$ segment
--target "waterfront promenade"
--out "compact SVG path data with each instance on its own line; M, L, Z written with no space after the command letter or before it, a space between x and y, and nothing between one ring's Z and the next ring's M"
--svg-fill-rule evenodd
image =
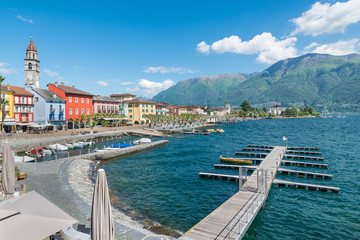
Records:
M285 147L275 147L266 157L247 180L238 192L197 224L182 236L180 239L185 240L227 239L237 239L238 236L242 237L246 232L252 221L264 203L271 188L272 183L276 175L277 170L285 153Z

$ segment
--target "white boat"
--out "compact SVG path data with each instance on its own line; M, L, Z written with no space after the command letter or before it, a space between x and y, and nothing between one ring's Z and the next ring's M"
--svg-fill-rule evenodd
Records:
M94 142L91 140L87 140L84 142L90 146L94 145Z
M47 147L51 150L60 151L67 151L68 149L69 148L61 144L52 144L54 145L50 145Z
M74 143L73 146L75 149L80 149L84 148L84 145L82 143L78 142L79 143Z
M35 158L34 157L24 156L14 156L14 161L19 163L22 162L34 162L35 160Z
M147 138L142 138L138 140L136 140L132 143L136 145L140 144L151 143L151 139Z
M43 149L44 155L52 155L52 151L48 149Z

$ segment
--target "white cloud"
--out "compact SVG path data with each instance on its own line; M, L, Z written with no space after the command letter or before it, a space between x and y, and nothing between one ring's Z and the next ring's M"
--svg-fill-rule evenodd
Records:
M159 66L157 67L148 67L148 68L144 70L144 72L149 73L182 73L180 74L187 73L196 73L199 71L188 69L189 68L177 67L169 67Z
M136 93L136 95L145 97L146 98L150 98L162 91L167 89L172 86L175 85L175 82L169 79L162 82L155 82L145 79L140 79L137 84L134 88L127 88L126 91Z
M359 52L355 49L360 46L360 39L354 39L345 41L340 41L333 43L325 44L321 45L317 43L313 43L303 49L310 51L311 49L315 49L310 52L317 53L325 54L338 55L345 55Z
M137 83L135 82L121 82L120 85L125 86Z
M297 50L294 46L297 39L296 37L287 38L283 40L279 40L274 37L271 33L264 32L263 34L257 35L252 39L248 41L242 41L239 37L234 35L215 42L211 46L211 52L222 54L223 53L248 54L246 55L257 54L259 55L256 59L258 63L266 63L271 64L279 60L283 59L297 56Z
M25 22L32 23L33 23L33 20L28 18L25 18L20 15L17 15L16 18L21 20Z
M210 45L209 45L204 41L200 42L196 47L196 50L201 53L206 54L206 55L210 53Z
M9 68L10 64L8 63L0 62L0 73L5 74L16 74L17 72L18 71L14 68Z
M59 73L52 71L48 69L44 69L44 72L49 75L49 76L57 79L58 80L62 80L63 78Z
M321 4L320 2L316 2L311 8L311 9L303 13L300 17L290 20L296 25L296 29L291 33L294 35L300 33L307 35L317 36L326 33L334 33L341 32L343 33L348 25L356 23L360 21L360 0L350 0L346 2L337 2L332 5L328 3Z
M108 86L108 83L105 81L97 81L96 83L101 86L103 87Z

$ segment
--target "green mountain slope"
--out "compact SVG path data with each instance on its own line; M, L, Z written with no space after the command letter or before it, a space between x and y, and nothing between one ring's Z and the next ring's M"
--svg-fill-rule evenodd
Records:
M164 91L156 95L152 100L155 101L162 101L178 105L190 105L194 104L199 105L206 105L217 106L220 102L222 106L226 100L228 102L228 94L234 86L238 85L255 74L246 74L238 73L236 74L222 74L214 76L202 76L197 78L181 81L175 85Z
M227 77L216 76L216 81L210 81L211 77L206 77L182 81L170 89L164 91L155 96L153 100L158 101L160 96L162 101L183 105L190 104L221 106L227 101L234 105L240 105L242 101L249 100L252 104L256 104L264 106L270 106L276 103L286 106L300 106L307 105L318 106L318 109L322 107L341 108L345 106L355 106L360 103L360 54L352 54L344 56L334 56L323 54L306 54L306 55L277 62L262 72L242 81L232 81Z

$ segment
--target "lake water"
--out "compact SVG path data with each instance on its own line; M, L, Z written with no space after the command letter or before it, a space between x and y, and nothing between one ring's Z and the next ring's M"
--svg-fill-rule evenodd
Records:
M285 168L333 174L333 180L308 179L278 174L276 178L340 187L340 194L318 192L296 189L273 187L264 207L258 214L246 235L245 239L360 239L360 169L359 165L360 147L360 115L348 115L344 117L301 119L266 120L239 122L231 126L223 124L217 127L225 130L224 134L198 135L175 135L168 138L170 144L153 150L102 164L107 174L110 189L134 210L150 219L181 232L185 232L238 191L238 183L198 178L199 171L217 173L238 174L235 170L214 169L214 164L219 163L219 155L230 156L249 144L284 145L283 136L288 136L290 146L318 146L325 160L323 163L329 164L328 169L292 167Z

